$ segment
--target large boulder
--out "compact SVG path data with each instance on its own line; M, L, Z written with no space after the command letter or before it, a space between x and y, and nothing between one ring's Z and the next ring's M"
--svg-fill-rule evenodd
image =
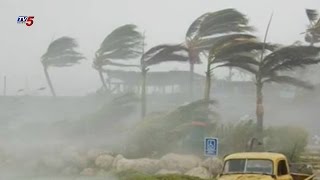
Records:
M185 172L196 167L201 163L201 159L193 155L187 155L175 154L171 153L164 156L160 159L159 164L160 168L163 169L171 170L176 171Z
M92 149L87 152L87 156L88 160L93 161L95 161L97 157L101 156L102 155L111 155L112 157L112 152L100 149Z
M120 154L118 155L114 158L112 165L112 168L115 169L117 168L117 164L119 160L124 159L124 157Z
M208 179L210 178L210 174L208 170L206 168L199 166L201 167L197 167L192 169L185 173L185 175L196 177L204 179Z
M114 160L113 166L118 172L130 170L138 171L140 172L153 174L159 170L159 168L158 164L159 160L145 158L137 159L128 159L124 158L121 156L117 156Z
M214 176L219 175L217 174L221 173L223 166L223 161L217 158L207 158L207 159L203 161L200 165L205 168L210 172L211 170L211 174Z
M156 174L156 175L160 175L175 174L182 174L182 173L178 171L172 170L160 169L162 170L159 170Z
M95 163L96 166L102 169L107 170L111 168L113 163L114 157L110 156L112 155L107 155L107 154L105 155L101 155L96 158Z

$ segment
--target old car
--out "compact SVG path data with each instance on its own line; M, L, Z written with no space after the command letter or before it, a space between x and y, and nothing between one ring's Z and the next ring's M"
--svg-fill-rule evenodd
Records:
M285 155L279 153L263 152L245 152L241 153L236 153L228 155L224 158L224 165L222 173L218 175L218 180L239 180L250 179L255 180L259 179L264 180L270 180L274 179L279 180L311 180L316 176L311 174L311 175L307 174L297 173L290 172L290 167L287 159Z

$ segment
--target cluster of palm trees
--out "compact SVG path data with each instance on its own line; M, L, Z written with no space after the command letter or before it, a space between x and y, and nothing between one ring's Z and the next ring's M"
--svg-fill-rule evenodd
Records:
M309 65L318 63L320 59L319 56L320 48L314 46L314 44L320 42L320 20L317 11L313 10L305 10L310 21L310 25L305 32L305 40L310 43L310 46L296 45L284 46L267 42L267 36L272 17L272 15L263 41L261 41L253 34L254 28L250 26L248 18L240 12L234 9L224 9L219 11L205 13L194 21L187 30L184 42L180 42L176 44L162 44L145 50L145 35L137 30L137 26L130 24L119 27L112 32L105 38L96 52L93 61L93 67L98 73L101 80L103 89L107 91L111 89L110 82L104 77L108 72L108 67L115 66L123 68L134 67L138 69L141 73L141 109L142 117L146 116L146 77L150 67L164 62L173 61L184 62L190 64L190 81L189 92L191 98L193 93L193 76L194 66L200 63L203 58L207 60L206 82L204 96L204 100L210 101L211 78L213 70L220 67L238 68L250 73L255 77L256 93L256 104L257 128L258 132L262 132L263 126L263 95L262 90L265 83L275 82L278 83L285 83L306 88L312 88L312 85L291 75L292 70ZM70 66L79 63L85 57L74 49L78 46L74 39L69 37L62 37L52 42L49 46L47 51L42 57L42 62L47 80L53 96L56 96L53 86L48 73L48 67L56 66L57 67ZM133 64L131 61L138 58L141 60L138 64Z

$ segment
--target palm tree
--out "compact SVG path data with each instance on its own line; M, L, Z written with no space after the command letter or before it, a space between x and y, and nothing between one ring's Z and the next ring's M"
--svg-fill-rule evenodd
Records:
M149 69L151 66L165 62L174 61L183 62L187 62L189 59L188 54L188 50L182 45L168 45L164 44L166 45L159 45L154 47L150 49L142 55L140 63L140 67L142 74L141 95L141 101L142 99L141 108L141 116L145 118L146 112L146 81L147 73Z
M141 101L141 113L143 118L146 113L146 77L149 67L163 62L170 61L187 61L188 59L186 56L180 55L178 51L186 49L181 45L160 45L150 49L146 52L144 52L145 43L145 39L144 35L137 31L137 26L130 24L119 27L115 30L105 38L99 49L96 53L96 56L93 63L93 67L99 71L99 75L103 84L105 88L107 87L103 76L103 72L107 72L107 69L103 67L107 65L121 67L135 67L140 69L142 74L141 77ZM139 64L130 64L126 62L116 62L119 60L131 60L140 56L141 56Z
M185 43L188 50L190 61L190 94L191 98L193 94L193 80L194 64L200 63L200 56L199 58L201 52L210 50L215 40L215 36L219 36L228 33L236 33L240 32L249 31L253 29L252 27L248 26L248 19L241 13L234 9L225 9L219 11L206 13L201 16L194 21L190 26L187 31L185 39Z
M282 47L278 47L278 46L260 42L252 38L244 39L237 39L231 43L225 44L225 47L214 55L217 63L222 63L216 67L233 67L245 70L251 73L255 76L256 94L256 105L257 127L257 132L260 139L262 137L263 127L264 108L263 105L263 90L264 84L273 82L283 84L287 84L309 89L314 88L310 83L290 75L290 73L298 68L303 68L308 65L317 64L320 60L319 56L320 48L310 46L294 45Z
M71 66L77 64L82 60L85 59L83 55L75 50L78 46L76 40L70 37L61 37L61 38L54 40L49 46L46 53L41 57L41 61L43 66L45 75L52 94L55 98L56 94L53 86L48 72L48 68L51 67L66 67Z
M315 43L319 43L320 41L320 21L319 14L316 10L310 9L306 9L306 13L310 23L305 33L305 41L309 43L312 47Z
M123 60L131 60L140 56L141 56L143 47L143 40L144 38L142 34L137 30L137 26L132 24L128 24L117 28L108 35L104 40L95 54L95 58L93 62L93 66L99 73L100 78L103 86L106 91L107 87L103 74L104 70L103 67L107 65L122 67L128 67L133 66L138 67L135 65L126 64L116 61Z
M231 44L237 41L244 39L248 40L251 39L255 39L255 36L248 34L227 34L229 35L224 35L214 38L214 40L212 42L212 47L209 53L206 71L206 79L205 86L204 99L208 101L210 100L211 80L212 72L215 68L214 66L212 69L212 65L219 62L219 57L217 57L217 54L222 51L227 47L227 44Z

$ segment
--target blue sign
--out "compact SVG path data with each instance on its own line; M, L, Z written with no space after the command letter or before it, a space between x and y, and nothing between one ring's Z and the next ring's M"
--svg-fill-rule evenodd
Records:
M206 156L217 156L218 154L218 138L208 137L206 137L204 143L204 152Z

